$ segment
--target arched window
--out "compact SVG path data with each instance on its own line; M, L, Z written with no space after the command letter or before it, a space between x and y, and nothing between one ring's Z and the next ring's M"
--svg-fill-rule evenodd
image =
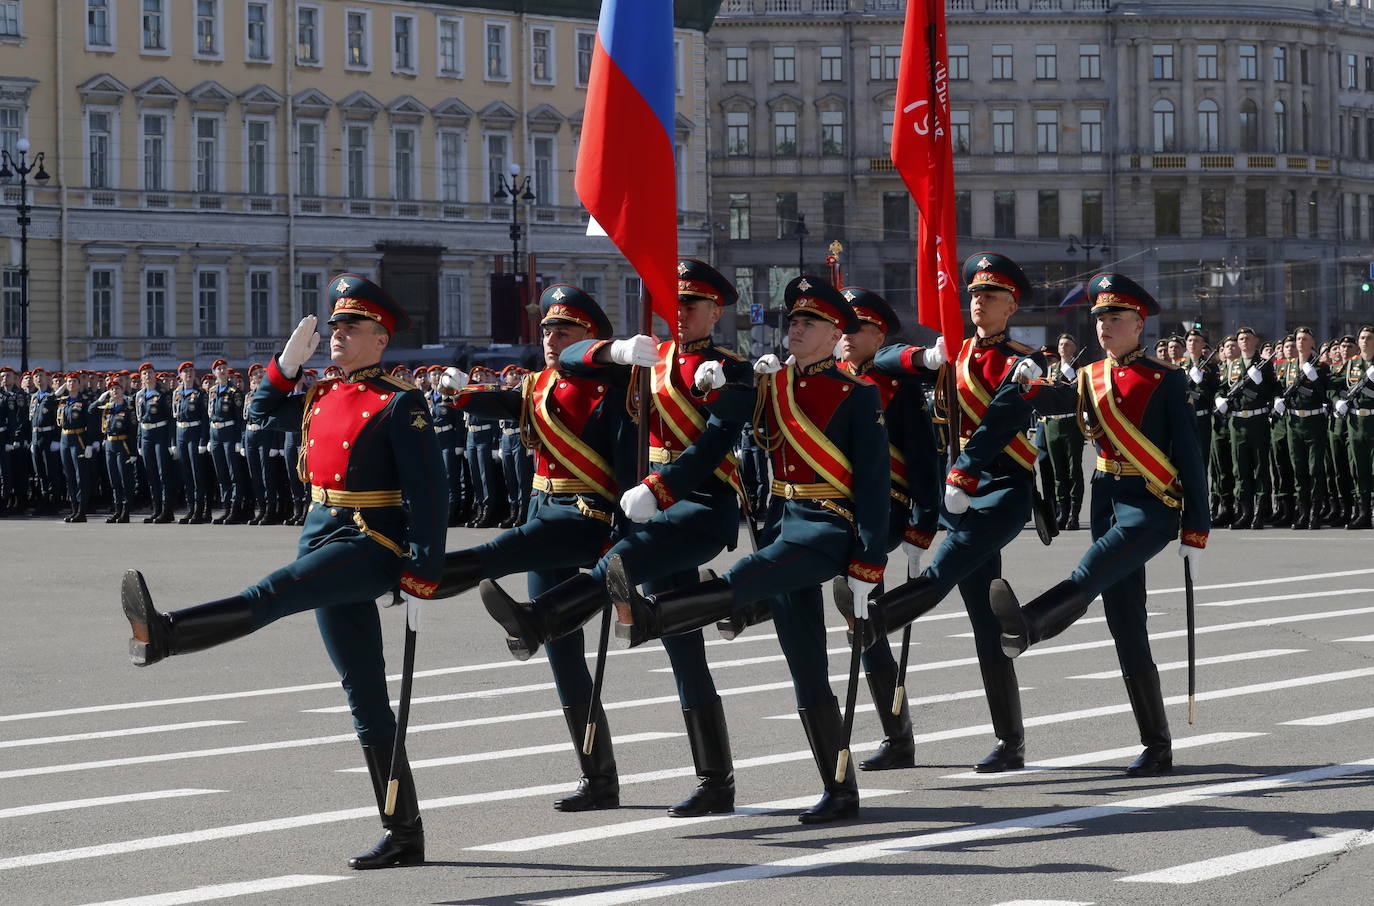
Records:
M1276 100L1273 107L1274 121L1274 147L1276 152L1285 154L1288 150L1288 116L1286 106L1281 100Z
M1210 99L1205 99L1199 103L1197 110L1198 147L1205 152L1215 152L1220 148L1219 125L1219 108L1216 102Z
M1153 129L1153 151L1158 152L1171 152L1176 150L1175 131L1175 109L1173 103L1166 99L1161 99L1154 104L1152 117Z
M1259 150L1259 126L1258 107L1252 99L1245 99L1240 106L1239 121L1240 135L1242 150L1246 152L1254 152Z

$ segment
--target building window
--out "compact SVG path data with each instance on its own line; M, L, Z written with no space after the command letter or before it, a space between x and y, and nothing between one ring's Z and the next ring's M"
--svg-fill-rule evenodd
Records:
M141 47L143 51L163 51L167 49L165 29L166 17L165 0L142 0L142 14L141 18L142 40ZM0 33L4 33L3 24L3 11L0 11Z
M246 7L246 49L248 61L267 61L271 58L270 47L271 47L268 23L268 8L265 2L249 2Z
M1198 145L1200 150L1209 152L1218 150L1220 145L1219 132L1219 108L1216 102L1210 99L1205 99L1198 104L1197 115Z
M219 180L219 121L212 116L195 117L194 126L196 138L196 155L195 159L196 173L196 191L203 193L215 193L220 191Z
M0 0L0 37L21 37L20 16L20 0Z
M346 68L361 69L370 69L370 12L363 10L349 10L346 14L346 49L345 60Z
M576 43L577 85L584 88L589 80L591 66L594 53L595 37L594 32L578 31L576 35Z
M537 136L531 141L533 158L533 188L538 204L553 205L557 203L556 188L554 184L555 162L555 142L551 136Z
M1152 78L1156 80L1172 80L1174 76L1174 46L1166 44L1154 44L1152 48Z
M1036 68L1036 79L1051 80L1057 79L1057 46L1053 44L1038 44L1036 48L1035 64Z
M488 197L494 196L499 189L501 178L507 174L507 165L508 143L507 136L499 134L488 134L485 139L487 163L488 187Z
M731 111L726 113L726 154L732 156L748 155L750 151L749 133L750 129L750 114L746 111Z
M416 143L416 131L409 129L397 129L393 134L394 197L397 201L410 201L415 199Z
M1100 44L1079 44L1079 79L1101 79L1101 55Z
M726 47L726 82L747 82L749 77L748 47Z
M1278 82L1285 82L1289 81L1288 72L1288 63L1287 48L1281 46L1273 48L1273 81ZM1374 65L1367 67L1370 71L1370 75L1374 77ZM1373 65L1374 60L1368 61Z
M1179 236L1181 232L1181 192L1176 189L1156 189L1154 193L1155 217L1155 236L1167 237Z
M462 19L443 18L438 21L438 51L439 71L441 75L453 77L462 76L462 50L463 46L462 31Z
M11 337L22 333L22 297L21 276L19 268L0 268L0 305L0 318L0 335Z
M961 236L970 236L972 232L972 217L971 192L967 190L956 190L954 194L956 221L956 235Z
M1349 121L1350 127L1349 149L1348 153L1351 158L1356 158L1360 157L1361 138L1361 124L1362 120L1358 117L1352 114Z
M164 269L150 269L143 273L143 319L142 332L145 336L153 338L168 337L168 295L171 284L168 271Z
M1266 212L1266 192L1262 189L1247 189L1245 197L1245 209L1246 231L1247 237L1263 237L1267 235Z
M900 68L901 45L871 45L870 50L870 81L896 81ZM951 58L951 65L956 51L960 46L952 46L948 48ZM964 46L964 66L966 71L967 63L967 48Z
M1238 78L1242 80L1255 80L1259 79L1258 68L1258 50L1256 45L1244 44L1238 47Z
M441 307L441 320L444 326L444 333L450 336L460 336L466 334L463 283L463 277L459 274L445 273L442 278Z
M297 123L298 191L303 196L318 196L322 194L320 177L321 123L302 121Z
M1239 123L1242 152L1254 152L1259 150L1259 131L1258 108L1254 101L1250 99L1246 99L1240 104Z
M1283 237L1296 237L1298 233L1297 220L1297 192L1293 190L1285 190L1281 197L1281 223Z
M1039 190L1037 196L1038 234L1039 238L1056 238L1060 236L1060 199L1058 190Z
M883 240L904 241L910 239L910 196L906 191L900 192L884 192L882 196Z
M1101 153L1102 147L1102 130L1103 110L1096 108L1086 108L1079 111L1080 126L1080 152L1086 154L1094 154Z
M1282 101L1276 100L1273 105L1274 123L1274 150L1279 153L1286 153L1288 149L1288 116L1286 106Z
M1319 228L1318 193L1313 191L1309 194L1307 203L1308 235L1311 238L1318 238Z
M320 10L314 7L300 6L297 10L297 61L302 64L315 65L320 64Z
M1036 133L1036 148L1038 154L1058 154L1059 118L1058 109L1037 109L1035 113Z
M270 122L262 120L249 120L247 124L247 157L246 161L247 175L247 193L257 195L270 194L269 175L269 160Z
M837 110L829 110L820 112L821 140L821 153L827 155L836 155L844 153L844 112Z
M112 114L101 111L89 111L88 116L88 187L95 189L110 188L112 171L110 163L110 155L112 148Z
M203 337L212 337L220 334L221 312L221 272L211 270L202 270L197 273L196 328L197 334Z
M774 46L773 51L773 82L795 82L795 46Z
M822 226L825 237L830 238L843 239L845 235L845 193L841 191L822 192Z
M1166 99L1161 99L1154 104L1152 114L1153 149L1156 152L1171 152L1176 150L1175 133L1175 116L1174 105Z
M415 40L415 20L413 16L393 15L392 19L393 41L393 71L405 73L415 72L416 67Z
M219 0L196 0L196 20L195 24L196 44L196 54L204 56L218 56L220 52L219 39Z
M553 30L545 28L533 28L531 32L531 81L546 84L554 83Z
M842 81L843 77L842 60L842 48L838 46L822 46L820 50L820 78L822 82Z
M444 202L458 202L463 200L463 176L464 172L463 161L464 135L459 131L444 131L439 134L440 196Z
M269 337L273 334L271 312L273 273L262 269L249 272L248 328L250 336L257 338Z
M1206 236L1226 236L1226 201L1224 189L1204 188L1201 192L1201 235Z
M1364 146L1365 154L1365 159L1369 159L1374 158L1374 117L1365 118L1365 142Z
M485 27L486 78L490 80L509 80L508 57L509 30L507 24L488 22Z
M1009 80L1013 78L1013 49L1011 44L992 44L992 80Z
M729 198L728 221L728 235L731 240L749 240L751 235L750 204L750 196L746 193L730 193Z
M1301 132L1299 137L1300 145L1299 151L1306 152L1310 151L1311 123L1310 107L1305 101L1302 105L1300 114L1301 120L1300 126Z
M1218 46L1214 44L1201 44L1197 46L1196 53L1197 68L1196 75L1198 79L1218 79Z
M367 125L351 124L345 127L347 150L347 193L349 198L360 199L369 197L369 167L370 129Z
M993 153L1014 153L1014 110L994 109L992 113L993 135Z
M318 317L321 313L322 285L322 275L315 271L306 271L300 273L298 278L297 309L293 316L295 322L309 315L314 315Z
M1352 90L1358 89L1359 85L1358 59L1356 54L1346 54L1345 59L1345 69L1346 73L1345 82L1345 88Z
M1099 190L1083 190L1081 201L1081 224L1085 236L1104 235L1104 213L1103 192Z
M994 236L1000 238L1014 238L1016 234L1016 196L1014 191L1008 190L994 191Z
M883 151L890 149L895 119L895 111L890 107L885 107L880 114L881 141Z
M1310 62L1309 53L1307 48L1299 48L1299 76L1302 85L1310 85Z
M147 191L162 191L166 189L165 167L167 147L166 142L167 119L164 115L145 114L142 119L143 163L143 188Z
M87 0L86 7L87 29L87 46L95 48L113 48L112 21L110 4L113 0Z
M796 192L781 192L775 194L775 215L777 238L782 239L792 237L795 233L798 220L798 196Z
M1364 85L1364 91L1374 91L1374 57L1364 57L1364 64L1365 78Z
M93 268L90 273L90 336L100 338L108 338L116 335L116 315L115 310L116 288L116 271L112 268Z
M949 62L949 80L967 80L969 76L969 50L967 45L949 45L947 49Z
M970 154L971 142L971 111L964 109L955 109L950 111L951 135L952 150L954 154ZM890 146L891 141L890 123L888 123L888 130L884 146Z
M0 106L0 148L9 153L11 157L17 159L18 155L16 145L22 134L23 111L19 108L13 107Z

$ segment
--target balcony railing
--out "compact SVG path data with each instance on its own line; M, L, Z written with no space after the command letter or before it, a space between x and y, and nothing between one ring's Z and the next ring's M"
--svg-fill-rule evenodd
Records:
M831 14L852 12L872 14L877 13L902 14L906 7L906 0L723 0L719 12L720 16L774 16L812 13ZM1105 12L1111 9L1111 0L946 0L947 9L952 12L1044 12L1051 13L1074 12Z

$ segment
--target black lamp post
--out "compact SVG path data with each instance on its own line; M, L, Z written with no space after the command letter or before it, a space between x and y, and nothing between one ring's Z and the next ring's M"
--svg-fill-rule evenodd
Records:
M44 154L40 151L30 163L28 156L30 144L25 137L16 142L17 160L4 150L0 148L0 185L9 185L17 174L19 178L20 196L16 206L21 234L20 239L21 260L20 271L20 316L21 372L28 370L28 312L29 306L28 291L27 232L31 222L27 191L29 174L34 172L34 182L45 187L51 177L43 166Z
M1092 239L1088 238L1080 239L1072 233L1069 237L1069 244L1065 251L1069 254L1074 254L1081 248L1085 256L1085 269L1089 262L1094 251L1100 252L1105 257L1109 250L1107 239L1101 236Z
M512 271L516 276L516 281L520 280L522 274L519 251L520 241L523 234L523 226L520 221L519 208L519 201L532 202L537 198L531 188L531 180L529 176L520 177L520 165L513 163L509 167L510 178L508 182L505 174L498 174L498 185L493 195L494 200L503 201L509 197L512 208L512 218L509 234L512 244Z
M805 223L805 214L798 211L796 221L795 234L798 240L798 270L799 274L804 273L804 242L809 233Z

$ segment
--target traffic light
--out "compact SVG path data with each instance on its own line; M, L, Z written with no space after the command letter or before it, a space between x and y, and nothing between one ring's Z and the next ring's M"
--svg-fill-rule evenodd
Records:
M1373 288L1374 290L1374 283L1367 279L1360 284L1360 289L1362 293L1370 293Z

